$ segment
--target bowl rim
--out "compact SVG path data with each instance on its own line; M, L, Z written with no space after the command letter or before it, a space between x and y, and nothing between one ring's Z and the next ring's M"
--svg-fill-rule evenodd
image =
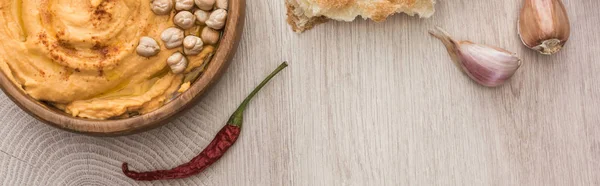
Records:
M245 20L245 0L230 0L228 10L227 21L218 47L202 75L191 85L189 89L171 101L159 108L151 112L130 118L110 120L94 120L70 116L63 112L39 102L24 92L17 88L15 84L7 78L3 71L0 71L0 89L17 105L24 111L38 120L57 128L72 132L95 136L119 136L133 134L156 128L165 124L193 106L203 97L204 93L215 84L226 70L235 54L242 34Z

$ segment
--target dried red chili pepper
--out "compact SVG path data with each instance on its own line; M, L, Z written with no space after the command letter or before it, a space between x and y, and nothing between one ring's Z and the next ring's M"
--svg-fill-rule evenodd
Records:
M287 63L285 61L253 90L232 115L225 126L220 131L207 147L198 155L187 163L178 166L169 170L161 170L145 172L141 172L129 171L127 162L122 164L122 169L125 175L133 179L146 181L170 179L185 178L199 173L221 158L224 154L236 141L240 134L243 121L243 114L245 109L250 101L258 92L264 86L277 74L282 70L287 67Z

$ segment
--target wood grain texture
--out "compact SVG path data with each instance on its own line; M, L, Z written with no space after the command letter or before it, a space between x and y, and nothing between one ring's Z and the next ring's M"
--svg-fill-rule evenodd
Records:
M565 49L555 56L542 56L525 48L520 42L516 32L516 21L521 1L439 1L434 18L423 20L401 15L392 17L385 24L359 20L353 23L328 22L300 35L293 33L285 22L284 1L248 1L245 30L239 50L222 80L189 112L161 128L131 136L112 138L90 137L61 131L42 124L24 113L3 95L0 99L0 185L315 185L600 185L600 51L599 14L600 0L565 1L572 23L572 37ZM267 74L283 60L289 60L291 66L262 90L247 110L244 130L239 141L222 160L203 173L188 179L153 182L135 182L124 177L119 170L121 162L126 161L137 170L168 168L187 161L203 149L243 98ZM501 47L518 53L524 59L524 65L506 86L493 89L477 86L455 68L442 45L426 32L435 26L441 26L458 38Z

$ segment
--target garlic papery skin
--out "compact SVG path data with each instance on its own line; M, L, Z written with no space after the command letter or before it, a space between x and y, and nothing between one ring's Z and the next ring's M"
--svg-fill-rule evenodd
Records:
M483 86L490 87L496 87L501 85L511 78L520 67L521 65L521 59L514 54L503 49L478 44L468 41L456 41L446 32L437 26L436 30L430 31L430 34L439 39L440 39L447 49L452 59L459 68L472 79Z
M495 87L504 84L507 80L511 78L521 65L521 61L518 57L511 53L490 47L465 41L459 43L458 48L459 55L461 59L463 71L470 77L477 82L482 85L490 87Z
M543 54L548 55L554 54L561 50L562 48L568 40L570 35L570 24L566 10L561 0L526 0L520 14L518 25L518 31L524 45Z

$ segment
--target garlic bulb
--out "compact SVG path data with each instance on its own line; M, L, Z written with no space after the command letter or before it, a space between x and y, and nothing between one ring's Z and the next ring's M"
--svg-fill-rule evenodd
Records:
M446 47L452 59L458 67L472 79L483 86L492 87L500 86L507 80L511 78L521 65L521 59L516 56L515 54L499 48L476 44L469 41L456 41L446 32L442 29L436 26L436 30L431 30L430 34L441 40Z
M556 53L561 50L569 38L570 34L570 25L567 13L563 4L560 0L526 0L520 14L518 26L520 36L522 41L526 46L543 54L550 55Z

